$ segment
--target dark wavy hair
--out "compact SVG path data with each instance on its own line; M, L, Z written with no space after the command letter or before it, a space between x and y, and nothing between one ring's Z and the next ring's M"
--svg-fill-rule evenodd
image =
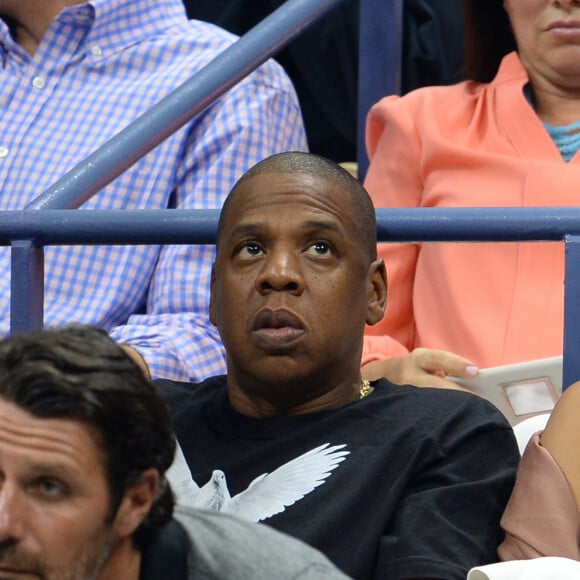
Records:
M502 0L464 0L464 22L465 78L479 82L490 82L496 74L502 59L505 55L517 49L516 42L508 16L503 6Z
M175 499L164 474L173 461L175 442L169 411L152 384L141 370L105 332L89 325L74 324L58 328L16 334L0 341L0 397L39 418L59 418L76 420L92 425L101 435L106 465L105 469L111 497L109 517L112 522L127 488L137 482L143 471L152 467L158 470L161 480L160 490L150 512L135 533L134 538L136 545L141 546L171 519Z

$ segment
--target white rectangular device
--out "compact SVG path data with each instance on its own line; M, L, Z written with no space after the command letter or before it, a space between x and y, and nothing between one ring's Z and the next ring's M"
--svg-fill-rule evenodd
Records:
M470 389L491 402L504 414L512 426L529 417L543 413L550 413L562 392L562 356L530 361L488 368L480 370L477 377L470 379L464 379L456 377L447 377L451 380Z

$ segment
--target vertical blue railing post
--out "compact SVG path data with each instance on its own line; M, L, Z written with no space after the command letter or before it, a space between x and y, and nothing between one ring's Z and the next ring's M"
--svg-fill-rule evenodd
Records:
M564 337L563 378L563 388L567 387L574 382L580 380L580 252L580 235L566 235L565 240L566 245L565 254L565 274L564 303L565 307L564 318ZM529 314L533 316L534 312Z
M44 282L44 248L39 246L33 240L17 240L12 243L11 252L11 307L10 329L11 333L41 328L43 324Z
M403 18L403 0L360 0L359 23L359 36L357 128L357 158L359 179L363 182L368 166L368 159L365 146L365 132L366 116L371 106L382 97L391 94L401 94L401 85Z

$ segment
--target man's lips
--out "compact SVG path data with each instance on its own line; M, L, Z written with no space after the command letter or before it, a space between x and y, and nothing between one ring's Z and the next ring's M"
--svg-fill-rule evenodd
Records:
M281 348L289 345L298 340L307 333L304 325L298 317L289 311L282 309L278 310L264 309L259 312L254 321L251 333L252 339L260 346L268 348Z

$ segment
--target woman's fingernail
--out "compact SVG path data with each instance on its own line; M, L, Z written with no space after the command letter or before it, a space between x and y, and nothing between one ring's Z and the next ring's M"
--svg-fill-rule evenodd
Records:
M465 371L469 376L471 376L475 377L478 373L478 369L476 366L470 365L468 366L466 366Z

